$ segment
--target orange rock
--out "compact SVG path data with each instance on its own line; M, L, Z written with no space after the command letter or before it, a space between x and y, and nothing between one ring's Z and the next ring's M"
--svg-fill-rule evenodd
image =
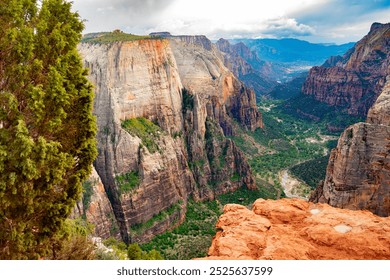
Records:
M225 205L224 212L216 225L219 230L214 238L206 259L257 259L280 260L297 259L302 260L333 259L390 259L390 218L381 218L368 211L357 211L334 208L326 204L316 204L298 199L265 200L259 199L254 203L252 211L240 205Z

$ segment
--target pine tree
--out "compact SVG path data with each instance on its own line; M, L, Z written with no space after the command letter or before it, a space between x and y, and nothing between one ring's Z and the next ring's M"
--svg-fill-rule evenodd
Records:
M51 241L61 229L66 218L70 213L81 192L81 183L89 175L92 163L97 154L95 138L96 130L95 119L92 114L93 95L92 88L86 77L87 73L77 52L77 47L84 26L77 13L71 12L71 4L63 0L44 0L39 3L35 0L0 0L0 259L32 259L44 257L50 249Z

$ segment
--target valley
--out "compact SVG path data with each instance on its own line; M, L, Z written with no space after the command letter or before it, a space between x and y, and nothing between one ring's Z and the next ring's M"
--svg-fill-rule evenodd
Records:
M332 103L317 91L313 94L308 90L329 83L331 88L338 88L333 76L325 81L318 78L312 70L280 85L269 83L271 65L260 60L257 54L242 43L234 45L222 39L214 44L204 36L174 36L166 32L161 39L158 32L149 38L131 36L132 41L105 43L106 38L123 38L123 34L104 34L93 34L80 48L86 59L86 65L92 68L92 78L97 84L96 114L103 127L98 136L98 146L107 152L100 153L95 165L105 187L117 223L115 235L126 242L138 243L145 252L157 249L165 259L191 259L206 256L213 237L217 234L215 225L226 204L233 203L242 205L250 209L258 198L277 200L287 198L313 199L323 184L331 152L337 145L340 134L345 128L364 119L364 111L354 114L344 102ZM317 71L330 71L335 60L329 60ZM352 48L342 60L345 65L350 57L356 58ZM351 83L353 90L360 92L363 83ZM88 55L92 52L103 54L98 58ZM111 162L111 170L107 170L107 162ZM108 77L102 76L101 66ZM377 76L378 84L383 76ZM141 82L136 77L146 80Z
M263 116L264 128L251 132L243 130L238 123L234 123L235 136L230 137L244 153L251 167L256 180L256 190L241 188L231 193L218 196L211 202L189 202L185 220L180 226L154 238L150 241L140 246L145 250L157 249L167 259L189 259L206 256L211 243L212 238L216 233L215 223L223 212L223 205L230 203L239 204L251 208L253 203L259 198L270 199L278 199L286 197L299 197L307 200L314 189L325 176L325 172L328 161L330 150L336 146L338 137L333 134L326 135L322 134L325 123L297 118L283 113L282 109L284 101L280 100L262 99L258 104L258 108Z
M0 67L0 259L190 260L195 259L342 259L389 258L390 220L390 23L373 22L353 36L315 29L311 22L294 18L264 21L252 32L249 24L227 31L222 26L198 36L187 25L171 30L148 23L136 36L130 26L107 32L92 31L81 34L86 23L72 8L73 3L64 0L22 1L7 0L1 8ZM331 38L341 43L312 43L303 38L315 38L314 42ZM111 7L100 14L119 13ZM149 8L157 6L156 1L147 1ZM122 7L135 5L131 0ZM353 44L346 38L357 39Z

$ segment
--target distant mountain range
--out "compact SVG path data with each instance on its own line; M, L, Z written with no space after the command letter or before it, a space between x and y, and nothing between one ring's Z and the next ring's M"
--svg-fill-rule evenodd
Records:
M328 57L338 55L342 55L349 49L353 47L355 43L353 42L340 45L330 44L318 44L296 39L286 38L282 39L238 39L230 40L230 42L234 44L242 42L258 55L261 60L280 63L297 65L297 64L314 66L323 64Z

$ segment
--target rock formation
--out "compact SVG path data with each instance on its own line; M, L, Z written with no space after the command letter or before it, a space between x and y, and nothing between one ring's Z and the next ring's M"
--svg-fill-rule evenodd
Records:
M118 227L111 204L108 198L103 185L94 167L92 173L88 179L88 180L83 183L84 192L81 199L77 203L72 217L84 217L90 223L94 225L94 235L99 236L106 239L111 236L119 237Z
M197 200L213 199L215 194L231 191L245 185L249 188L254 187L254 180L248 163L233 142L224 136L234 134L231 124L234 118L248 129L253 130L262 125L261 116L257 111L254 93L243 86L223 64L220 54L205 36L183 36L172 38L167 39L158 38L106 44L90 43L81 43L79 50L84 59L85 66L90 69L89 77L95 87L95 97L94 112L97 118L98 128L97 138L99 154L94 164L111 204L121 237L126 242L143 242L181 223L184 218L188 198L192 197Z
M357 116L366 116L368 111L375 101L385 84L386 76L390 74L390 23L384 24L374 23L371 28L370 32L343 56L333 57L327 60L323 66L319 67L312 67L302 89L304 94L311 95L317 100L333 106L338 106L345 109L349 114Z
M390 218L381 218L367 211L356 211L334 208L326 204L316 204L297 199L266 200L260 199L254 203L252 210L240 205L229 204L224 206L224 214L220 217L216 226L218 231L209 250L207 259L237 260L241 259L290 260L327 260L390 259Z
M380 216L390 216L390 98L390 80L389 78L382 92L373 106L368 113L367 121L364 123L358 123L347 128L341 136L338 142L337 148L333 149L330 156L326 177L324 183L320 185L310 199L311 201L320 202L324 202L336 207L351 209L366 209Z
M258 95L267 94L278 84L275 80L270 78L271 76L275 76L273 72L273 67L268 63L259 59L257 55L248 48L245 44L241 42L234 45L230 44L227 40L220 38L215 45L223 53L224 59L224 63L228 68L232 72L249 87L253 88Z

